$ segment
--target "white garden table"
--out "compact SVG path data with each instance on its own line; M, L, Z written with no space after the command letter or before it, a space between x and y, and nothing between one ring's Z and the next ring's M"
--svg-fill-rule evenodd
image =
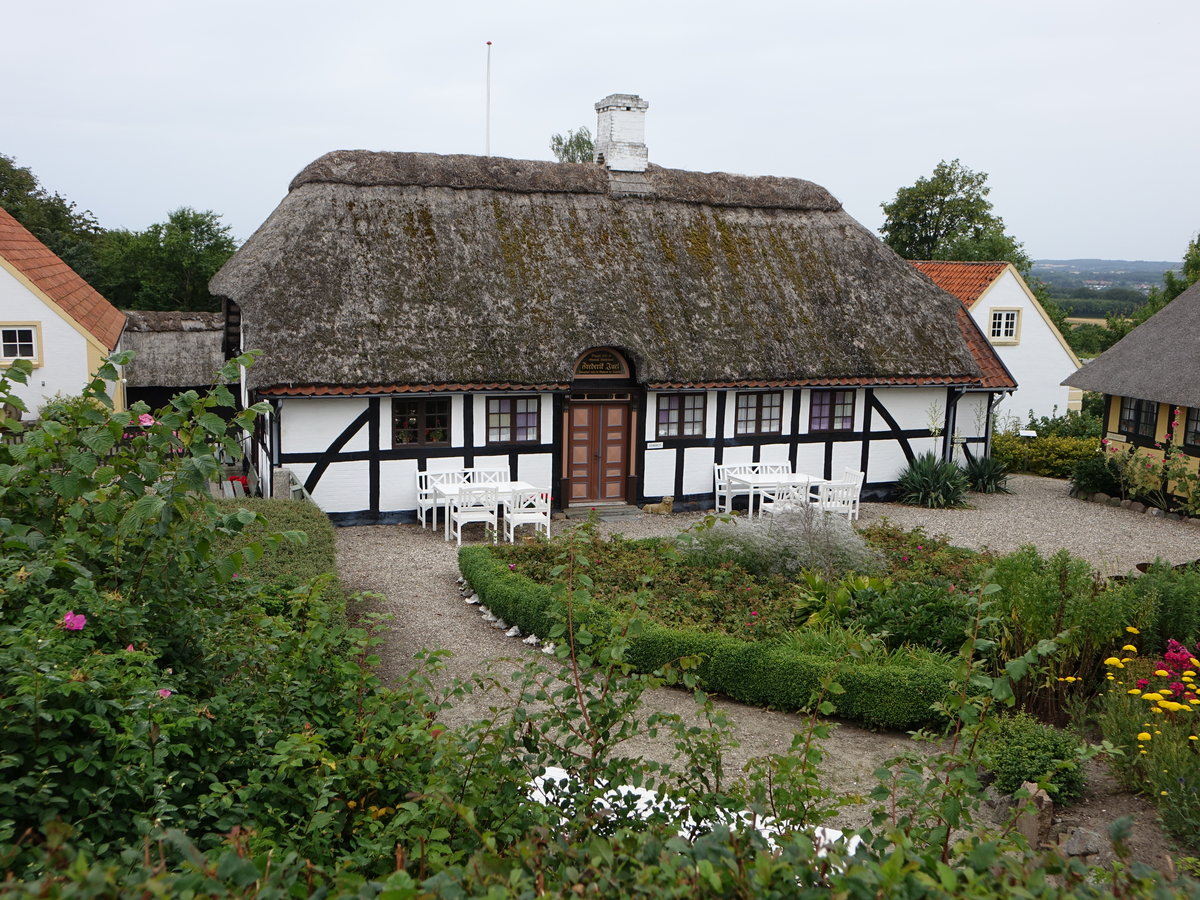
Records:
M754 517L756 500L763 488L773 488L779 485L796 485L813 487L827 481L823 478L805 473L758 473L728 474L728 480L731 486L735 484L748 488L748 517Z
M498 503L503 504L506 498L510 500L515 492L538 490L536 486L528 482L516 480L511 480L485 484L471 484L464 482L458 482L433 485L434 495L443 499L448 512L450 502L453 498L457 497L464 487L481 487L496 488ZM445 524L444 537L448 542L450 536L450 517L447 511Z

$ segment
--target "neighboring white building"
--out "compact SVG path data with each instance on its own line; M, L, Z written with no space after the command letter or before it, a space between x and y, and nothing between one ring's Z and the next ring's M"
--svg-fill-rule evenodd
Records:
M1081 409L1082 392L1061 383L1079 368L1081 363L1014 266L1004 262L914 261L913 265L940 287L958 298L966 307L1017 383L1017 390L996 409L1001 418L1014 417L1024 423L1032 412L1035 416L1063 415L1067 410Z
M106 356L116 349L127 318L7 212L0 207L0 365L6 366L18 358L31 360L35 368L27 386L17 385L14 391L28 407L28 417L35 417L43 404L56 395L70 396L80 393ZM110 389L117 409L124 408L123 386L119 382Z

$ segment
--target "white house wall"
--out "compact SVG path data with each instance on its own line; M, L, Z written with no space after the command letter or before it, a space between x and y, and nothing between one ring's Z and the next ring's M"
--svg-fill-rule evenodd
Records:
M1019 341L1014 344L993 342L994 348L1019 385L1017 391L1001 403L998 414L1016 416L1023 424L1031 411L1038 416L1062 415L1070 408L1079 409L1078 391L1061 385L1061 381L1077 370L1077 365L1070 352L1063 345L1055 330L1011 270L1005 270L971 308L971 314L985 335L990 335L991 315L993 309L1019 309Z
M943 430L948 402L956 402L956 432L976 456L986 446L988 393L961 394L945 387L856 389L853 431L842 433L808 433L811 389L785 389L781 435L732 436L737 391L709 392L705 436L658 440L652 428L658 396L648 394L631 451L639 502L673 495L677 501L705 507L712 502L713 463L781 463L818 476L840 477L844 470L860 471L866 456L867 485L883 486L894 482L910 457L927 451L941 455L948 439ZM391 401L387 398L294 398L283 401L279 427L279 462L291 468L302 483L307 483L315 501L338 521L399 521L412 516L416 506L416 472L507 466L514 477L553 491L561 504L562 470L562 415L555 415L555 396L543 394L540 440L538 445L486 445L486 397L452 395L452 444L425 448L393 448L391 442ZM364 413L374 411L376 446L372 449L372 427L361 422ZM453 438L470 434L474 446L454 446Z
M35 414L45 402L56 395L71 396L79 394L89 381L91 374L88 364L88 340L75 328L21 281L0 265L0 323L36 324L40 345L41 365L34 369L27 385L14 385L14 392L27 406L31 414Z

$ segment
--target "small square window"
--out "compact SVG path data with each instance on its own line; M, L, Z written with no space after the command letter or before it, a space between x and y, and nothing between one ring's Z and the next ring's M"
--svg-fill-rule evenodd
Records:
M809 432L846 431L853 430L855 395L855 390L814 390L811 395L810 419Z
M432 399L392 399L393 427L393 446L420 445L445 445L450 443L450 398Z
M1009 343L1017 343L1019 333L1019 310L1005 309L991 310L991 316L989 336L994 342Z
M764 393L738 393L736 397L735 434L742 435L780 434L782 429L782 392L766 392Z
M9 360L22 359L37 361L37 332L35 326L6 326L0 328L0 357Z
M539 420L540 402L538 397L501 397L487 399L487 440L488 444L501 443L536 443L539 439Z
M687 394L660 394L657 399L657 438L689 436L703 436L705 428L706 395L701 393Z

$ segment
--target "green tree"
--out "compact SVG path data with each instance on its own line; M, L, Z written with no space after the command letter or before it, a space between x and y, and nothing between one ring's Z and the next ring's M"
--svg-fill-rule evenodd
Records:
M207 290L208 281L237 248L230 227L221 223L219 215L211 210L200 212L188 207L182 207L169 213L167 222L154 224L142 232L116 230L105 233L98 252L100 267L96 287L120 308L164 310L219 310L219 303Z
M87 280L92 281L97 271L95 257L96 245L104 231L89 210L79 210L76 205L59 194L48 192L29 168L17 165L14 158L0 154L0 205L65 262Z
M592 162L594 158L594 146L593 137L589 129L585 126L580 126L579 130L568 130L566 136L556 133L550 138L550 147L558 162L574 162L579 163Z
M892 201L881 204L887 218L880 230L886 243L899 254L908 259L976 260L1003 260L1013 263L1024 275L1032 265L1020 242L1005 232L1003 220L992 212L986 173L972 171L956 159L950 162L940 161L929 178L918 178L914 185L900 188Z

